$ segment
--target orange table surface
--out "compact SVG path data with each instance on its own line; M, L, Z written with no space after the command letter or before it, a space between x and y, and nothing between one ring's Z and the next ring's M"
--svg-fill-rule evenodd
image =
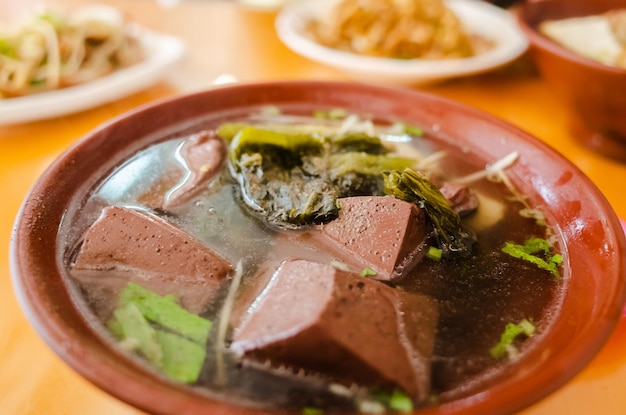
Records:
M49 415L121 415L142 413L101 391L72 371L50 351L31 327L19 306L12 289L8 257L10 233L21 202L42 171L69 146L87 132L115 116L145 103L183 93L209 88L217 77L223 74L232 74L241 82L298 79L347 80L341 73L307 60L291 52L278 40L273 27L274 14L242 8L233 2L219 1L109 0L98 2L112 4L140 23L152 29L179 36L186 42L187 54L181 65L162 82L142 92L90 110L53 119L15 125L0 126L0 187L3 201L0 205L1 250L6 254L0 257L0 413L8 415L44 414ZM427 91L468 104L505 119L529 132L558 150L588 175L604 194L620 217L626 218L626 166L590 152L569 132L568 126L573 115L535 73L531 62L525 57L499 71L421 88ZM622 319L615 332L597 356L581 373L552 395L523 411L523 415L586 414L618 415L626 412L626 317ZM57 4L70 6L87 3L79 0L57 0Z

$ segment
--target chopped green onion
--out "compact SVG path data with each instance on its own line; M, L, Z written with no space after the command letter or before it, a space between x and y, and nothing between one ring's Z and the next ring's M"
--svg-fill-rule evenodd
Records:
M361 277L373 276L377 275L377 272L374 270L368 267L367 267L363 269L360 274Z
M395 389L390 393L387 391L376 391L371 395L371 399L362 400L361 403L368 403L367 407L370 409L367 413L384 413L388 410L391 410L395 412L405 413L409 413L413 411L413 402L410 396L401 390ZM363 404L359 406L360 411L365 413Z
M533 335L536 329L534 325L529 320L525 319L518 324L512 323L508 323L505 327L504 331L501 336L499 343L490 349L490 353L493 358L500 358L508 354L510 358L513 357L517 350L513 345L513 343L517 337L522 335L529 337Z
M312 407L305 407L304 409L303 407L301 414L304 415L321 415L325 412L323 410L318 408Z
M409 413L413 411L413 403L411 399L408 395L401 391L397 389L395 389L390 397L389 406L392 410L399 412L405 413Z
M427 252L426 256L430 259L436 261L440 261L442 257L442 253L443 253L442 249L432 246L430 246Z
M550 271L556 279L560 278L558 267L563 261L561 254L552 254L550 244L544 238L530 238L522 245L507 242L502 249L503 252L516 258L530 262L542 269Z

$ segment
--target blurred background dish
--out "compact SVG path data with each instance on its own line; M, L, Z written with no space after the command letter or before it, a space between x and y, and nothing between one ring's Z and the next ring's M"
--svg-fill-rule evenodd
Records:
M24 21L20 19L0 26L0 124L17 123L52 117L87 109L145 89L163 77L168 70L182 58L184 51L182 41L175 37L150 31L126 20L122 13L113 7L101 5L93 5L78 8L69 13L55 11L32 11Z
M530 40L532 56L541 74L555 93L559 94L570 106L576 116L571 119L572 134L587 146L601 153L622 161L626 161L626 69L609 63L607 59L618 59L619 40L610 41L610 26L597 21L611 11L626 10L626 0L551 0L535 1L527 0L519 5L516 12L520 26ZM586 18L568 21L555 31L548 28L553 37L547 36L545 22L549 21L553 24L561 19ZM572 49L571 43L578 44L577 49ZM622 30L626 30L626 22L622 22ZM574 41L574 36L581 41Z
M486 2L469 0L447 0L443 2L433 2L434 6L441 14L441 21L428 20L432 17L424 16L425 24L418 29L406 34L406 39L422 36L419 30L428 32L447 24L452 20L458 19L460 27L450 24L450 31L462 30L472 43L478 38L482 44L475 54L441 53L446 45L419 55L405 54L411 47L399 48L399 53L395 56L370 48L361 48L360 44L371 39L367 36L353 37L346 41L353 48L324 46L320 33L329 31L324 27L315 34L315 26L329 25L329 20L336 18L338 0L302 0L287 5L277 16L276 27L279 38L293 51L314 61L338 68L350 77L356 80L391 85L413 85L430 83L448 78L460 77L492 70L509 62L521 55L527 48L527 40L517 26L514 19L507 11ZM389 42L391 37L397 36L397 28L404 25L409 27L407 32L417 28L415 22L402 21L403 17L399 17L397 22L392 22L381 30L390 30L394 33L380 33L381 43ZM437 32L433 34L434 41L447 42L459 33L443 33ZM372 14L376 7L389 10L396 3L387 1L388 4L373 3ZM408 3L414 9L427 8L417 0L414 4ZM360 26L358 22L341 35L349 37L355 26ZM375 22L389 21L390 10L383 19L376 19ZM441 12L442 4L450 13ZM367 51L362 53L356 52L354 48ZM399 10L399 16L408 15ZM353 24L345 21L336 24ZM362 16L367 19L373 16Z

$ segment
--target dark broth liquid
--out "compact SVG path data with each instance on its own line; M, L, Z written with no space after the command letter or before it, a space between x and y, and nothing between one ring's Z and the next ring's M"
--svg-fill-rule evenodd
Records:
M527 262L513 258L500 250L506 242L522 243L530 237L544 237L547 229L518 214L524 206L514 199L504 185L483 180L470 184L472 190L491 203L479 206L479 211L467 219L467 225L477 233L478 240L471 257L446 260L439 262L426 259L396 286L407 291L425 294L437 300L441 310L433 358L432 391L436 401L442 402L474 392L467 384L495 371L508 361L494 359L488 352L499 340L506 324L527 319L536 324L538 336L519 346L522 354L548 327L564 288L563 281ZM289 243L299 231L271 229L241 206L237 187L225 166L219 176L201 195L168 213L157 209L169 189L185 175L175 153L185 136L154 145L136 155L113 173L87 201L79 216L65 219L84 227L97 218L103 205L123 205L149 209L188 232L233 263L242 260L244 274L240 291L245 290L258 268L269 260L276 263L293 257L328 263L333 260L332 255L310 246ZM326 414L351 408L351 402L328 391L328 382L321 378L299 376L286 367L281 369L242 365L226 357L227 385L216 385L213 329L208 346L207 360L195 389L218 397L251 405L288 407L321 406L329 408ZM401 145L418 148L423 154L445 149L446 154L437 167L451 179L485 168L485 162L469 156L467 152L431 137L426 137ZM111 304L78 286L82 303L103 320ZM228 287L227 280L220 294L203 316L216 322ZM486 226L477 216L487 221L502 216ZM67 249L74 252L80 240Z

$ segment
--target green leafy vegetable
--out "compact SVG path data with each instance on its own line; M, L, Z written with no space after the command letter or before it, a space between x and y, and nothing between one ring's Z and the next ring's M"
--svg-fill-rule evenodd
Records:
M229 161L231 170L239 184L244 202L254 212L265 217L270 224L290 228L326 222L335 218L338 214L340 197L363 195L383 195L383 170L402 169L413 164L416 160L392 156L379 137L359 132L350 132L338 135L334 129L326 130L315 125L257 126L236 123L218 126L218 134L229 141Z
M348 132L348 133L332 138L332 153L351 152L363 152L371 154L384 154L388 153L388 149L385 146L380 138L375 136L372 136L362 132Z
M385 193L405 201L415 204L424 210L432 223L437 241L443 255L454 253L466 255L470 253L472 245L475 241L475 237L471 231L464 226L458 213L452 209L448 201L434 184L424 175L409 168L405 168L402 172L396 170L384 172L384 183Z
M176 332L198 343L206 343L212 325L211 321L190 313L178 305L176 297L171 295L167 296L159 296L137 284L130 283L122 292L119 299L119 304L123 305L128 304L133 304L138 308L146 319L163 327Z
M236 167L237 161L243 153L279 154L279 157L274 157L273 161L285 166L290 166L300 153L311 151L315 153L321 151L324 142L311 134L303 133L286 133L263 129L251 126L246 126L238 132L231 142L230 147L230 157Z
M220 125L217 129L217 133L221 138L230 143L234 138L241 130L250 125L246 123L225 123Z
M542 238L530 238L522 245L515 244L510 242L505 243L505 245L502 249L502 252L512 256L532 263L542 269L550 271L556 279L560 278L559 267L563 260L562 256L560 254L551 252L551 246L548 241Z
M505 327L504 331L501 336L500 340L490 351L491 356L495 358L500 358L507 355L511 358L515 356L517 349L513 344L516 339L520 336L524 336L529 337L533 335L536 329L534 325L529 320L525 319L518 324L512 323L508 323Z
M275 163L266 163L264 156L258 155L257 160L242 158L240 165L241 171L237 177L246 204L253 210L264 216L269 223L284 227L294 227L327 221L337 216L338 212L337 198L339 197L339 189L333 187L328 177L306 171L300 166L295 166L291 169L286 169Z
M206 352L206 345L198 343L174 333L166 332L168 331L157 330L157 340L163 351L164 358L160 367L166 375L175 380L186 383L191 383L197 380L205 360Z
M124 344L134 350L172 379L187 383L196 381L205 360L207 339L212 326L210 321L188 312L179 306L174 296L160 296L134 283L129 283L120 295L117 307L108 326L112 334Z
M346 153L333 154L331 157L331 173L333 177L339 177L350 173L354 173L364 175L374 175L378 176L382 175L385 170L401 170L409 167L416 162L412 159L399 157L393 157L385 155L371 154L363 152L350 152Z
M140 353L149 361L156 366L162 366L163 351L158 342L156 331L145 318L137 306L133 304L126 304L118 307L114 312L114 318L109 324L109 328L114 335L120 339L125 340L127 345Z

